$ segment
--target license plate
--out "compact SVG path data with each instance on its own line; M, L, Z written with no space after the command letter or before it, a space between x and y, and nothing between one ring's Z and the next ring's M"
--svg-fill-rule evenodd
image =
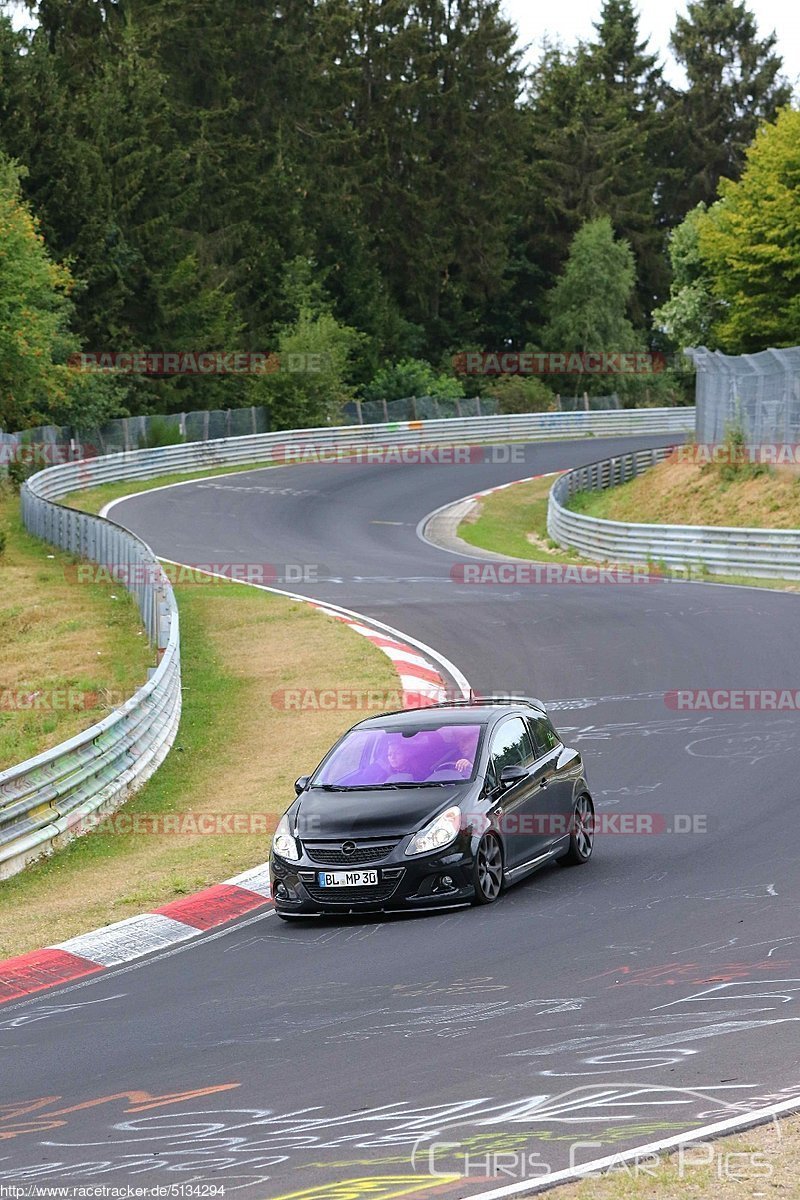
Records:
M378 874L377 870L318 872L319 887L353 887L374 886L378 884Z

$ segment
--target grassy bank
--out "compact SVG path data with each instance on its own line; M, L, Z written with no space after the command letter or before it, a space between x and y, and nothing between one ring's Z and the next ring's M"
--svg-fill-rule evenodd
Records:
M0 483L0 534L5 534L5 547L0 556L0 769L11 766L91 726L146 681L148 667L154 664L154 654L143 631L135 603L123 587L91 582L78 584L73 559L26 533L19 514L19 497L8 484Z
M143 816L149 829L162 827L155 819L168 814L214 814L216 820L235 813L246 827L255 817L257 831L221 834L93 831L0 885L0 958L24 952L149 909L264 862L270 839L264 833L293 798L293 779L314 767L333 739L360 716L347 709L287 711L274 693L294 689L341 689L397 693L397 678L389 660L366 640L310 606L238 584L196 582L176 586L181 619L184 711L176 743L156 775L124 806L125 817Z
M604 491L584 492L573 498L572 508L588 515L627 522L793 529L800 528L800 473L795 468L744 464L740 466L710 464L702 465L670 459L627 483Z
M582 557L575 551L562 549L549 538L547 531L547 497L554 480L554 476L515 485L482 498L476 513L462 522L458 529L458 536L471 545L512 557L539 561L598 565L594 561ZM588 515L622 520L646 522L660 520L652 512L646 518L644 502L624 500L625 512L632 511L636 516L623 516L615 493L622 493L636 484L646 487L647 475L621 487L600 492L578 492L570 499L570 508ZM789 580L759 578L743 575L713 575L697 569L693 571L675 571L674 578L726 584L735 584L795 592L800 591L800 582Z

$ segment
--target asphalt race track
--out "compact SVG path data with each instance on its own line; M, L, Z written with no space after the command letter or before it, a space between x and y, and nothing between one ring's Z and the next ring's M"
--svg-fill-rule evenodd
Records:
M415 916L284 924L271 914L251 917L208 937L0 1011L0 1182L215 1185L248 1199L469 1196L622 1149L662 1138L800 1093L800 878L796 712L674 712L663 700L672 688L797 688L799 597L752 589L670 583L638 585L474 586L450 579L456 558L419 540L416 524L434 508L486 487L660 441L650 438L530 444L522 462L485 461L463 465L308 465L256 471L137 496L112 512L164 557L187 563L306 564L318 578L282 586L371 615L432 646L453 661L477 691L525 690L546 699L565 738L582 749L599 814L654 814L671 832L598 835L593 863L581 870L547 868L487 908ZM316 764L297 762L298 776Z

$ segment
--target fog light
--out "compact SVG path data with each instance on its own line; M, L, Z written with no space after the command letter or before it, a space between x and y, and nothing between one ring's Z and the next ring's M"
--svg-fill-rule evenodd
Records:
M289 894L284 883L278 882L276 885L274 893L274 898L278 900L285 900L289 899Z
M449 875L445 875L441 877L441 883L442 887L446 890L455 890L455 885L453 879Z

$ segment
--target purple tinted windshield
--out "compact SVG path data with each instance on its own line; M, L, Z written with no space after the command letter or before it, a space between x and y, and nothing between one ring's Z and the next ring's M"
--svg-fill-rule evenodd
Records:
M422 728L412 732L387 729L356 729L346 736L314 778L313 785L324 784L341 787L365 787L396 783L457 782L470 778L473 772L480 731L478 724L461 724Z

